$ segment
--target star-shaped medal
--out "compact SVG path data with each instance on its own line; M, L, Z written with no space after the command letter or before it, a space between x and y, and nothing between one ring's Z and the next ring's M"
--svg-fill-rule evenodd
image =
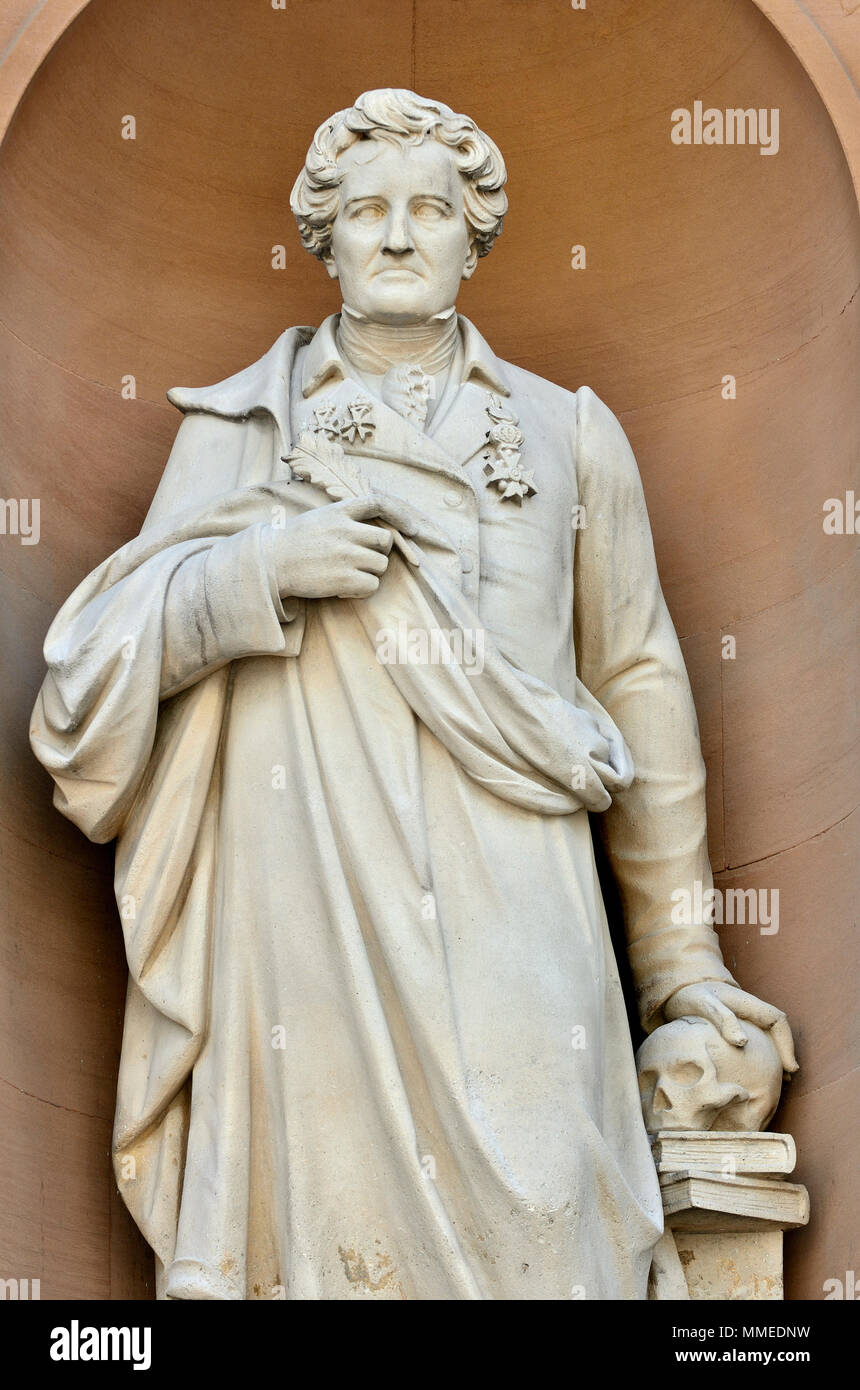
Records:
M314 411L314 431L323 434L327 437L333 439L338 437L340 433L340 426L335 405L330 402L317 407Z
M363 442L373 434L376 426L373 417L373 406L371 401L364 397L359 397L349 403L347 416L342 422L340 428L341 435L352 443Z

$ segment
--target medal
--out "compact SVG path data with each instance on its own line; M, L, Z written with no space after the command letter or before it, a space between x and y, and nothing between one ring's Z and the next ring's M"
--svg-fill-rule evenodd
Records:
M525 469L521 463L520 452L525 440L518 423L518 417L509 411L498 396L493 395L487 411L492 423L487 433L488 449L484 455L487 486L496 486L500 494L500 500L514 499L521 504L523 499L537 492L533 470Z
M346 440L351 443L362 443L372 436L377 424L373 417L373 402L365 396L360 396L349 402L343 414L339 414L334 404L324 404L314 410L314 419L313 432L332 440Z

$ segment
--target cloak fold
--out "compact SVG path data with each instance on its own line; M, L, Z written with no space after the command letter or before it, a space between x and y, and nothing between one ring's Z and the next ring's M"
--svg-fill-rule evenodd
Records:
M183 1093L206 1033L219 796L219 750L230 705L230 661L245 655L285 656L288 645L277 621L262 629L264 559L255 534L277 508L296 515L327 500L307 484L283 483L239 489L204 508L148 530L103 563L69 598L48 633L44 650L49 669L30 727L33 748L56 782L56 805L94 841L118 837L115 882L131 978L114 1141L116 1166L130 1209L163 1263L172 1258L171 1234L181 1193ZM459 663L382 665L413 711L476 783L523 810L555 815L608 807L612 790L629 785L634 771L624 741L608 714L579 682L577 706L508 662L482 628L478 615L425 554L415 569L394 551L379 593L359 601L338 601L356 615L372 653L378 632L482 633L481 669L470 675ZM202 566L216 549L222 583L240 576L244 602L257 619L252 634L237 613L225 647L197 649L197 669L183 672L193 685L172 695L178 660L165 654L172 630L188 618L169 611L171 588L184 566ZM147 1153L141 1175L128 1182L123 1166L141 1148ZM242 563L235 549L222 550L229 538L238 539L258 564ZM439 531L430 521L414 542L432 548ZM597 760L590 750L605 738L615 765ZM159 708L169 665L168 701ZM210 605L223 610L222 593L214 593ZM173 1176L165 1166L167 1153L175 1160ZM148 1068L133 1064L144 1053Z

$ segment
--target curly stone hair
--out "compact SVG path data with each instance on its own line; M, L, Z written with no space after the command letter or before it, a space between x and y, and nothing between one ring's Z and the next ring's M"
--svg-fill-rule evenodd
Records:
M290 202L305 248L323 261L329 258L333 225L339 209L338 189L344 175L338 164L338 156L359 140L383 140L403 144L419 144L432 137L450 149L464 182L464 205L474 258L486 255L501 232L508 203L504 190L506 171L502 155L493 141L467 116L456 113L444 103L428 100L407 89L380 89L363 93L351 108L337 112L318 127L301 173L293 186Z

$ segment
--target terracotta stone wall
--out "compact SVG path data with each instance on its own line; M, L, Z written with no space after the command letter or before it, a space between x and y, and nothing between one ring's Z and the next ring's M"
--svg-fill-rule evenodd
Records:
M169 385L211 383L256 358L288 323L314 323L338 306L336 288L298 246L287 195L315 124L369 86L408 85L469 112L497 139L509 163L511 211L503 239L464 291L461 304L501 354L572 389L587 381L620 416L640 459L665 589L693 679L708 766L712 860L722 886L779 890L779 932L724 928L725 957L742 982L790 1012L802 1066L775 1121L798 1139L798 1178L812 1189L813 1224L787 1239L788 1297L821 1299L823 1282L854 1267L851 1157L857 1150L856 960L850 931L855 893L856 641L850 584L854 536L824 534L822 503L849 490L856 451L858 207L840 138L860 46L839 4L817 0L813 21L792 2L763 4L799 52L814 48L809 70L752 0L655 0L647 6L611 0L578 12L555 0L292 0L284 12L256 0L99 0L41 5L9 0L0 30L0 119L14 111L0 156L0 494L41 500L40 544L0 535L0 622L3 632L0 822L4 924L0 953L0 1277L42 1278L42 1297L151 1297L150 1257L113 1189L108 1154L125 976L111 887L111 851L91 846L51 808L49 782L30 756L25 729L42 673L40 646L53 613L81 577L138 529L180 418L163 400ZM763 158L755 148L673 146L669 113L699 97L710 105L780 108L780 153ZM572 245L586 246L587 269L570 268ZM124 116L136 117L136 140L120 138ZM286 269L271 268L275 245L286 246ZM736 400L722 398L724 377L736 378ZM735 659L723 659L724 637L736 639ZM121 395L130 374L137 398Z

